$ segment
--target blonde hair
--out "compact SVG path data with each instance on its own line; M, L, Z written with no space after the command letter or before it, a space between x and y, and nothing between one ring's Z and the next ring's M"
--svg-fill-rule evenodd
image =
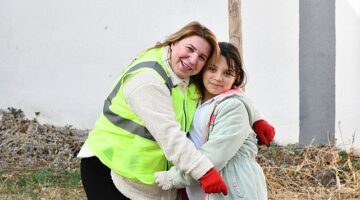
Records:
M210 44L211 48L210 54L206 63L204 67L204 68L212 65L216 62L220 55L220 50L219 48L217 39L214 33L209 29L203 25L198 22L194 21L189 23L182 28L178 31L174 33L169 36L163 42L159 42L152 48L155 48L167 46L175 43L187 37L193 36L195 35L200 37L204 39Z

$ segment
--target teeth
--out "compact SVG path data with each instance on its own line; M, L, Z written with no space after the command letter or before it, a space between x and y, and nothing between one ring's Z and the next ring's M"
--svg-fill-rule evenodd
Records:
M191 70L191 68L186 64L182 61L181 62L183 65L187 70Z

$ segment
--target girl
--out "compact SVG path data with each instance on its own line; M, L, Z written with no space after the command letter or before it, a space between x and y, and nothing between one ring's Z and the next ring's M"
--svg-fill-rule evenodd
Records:
M155 174L158 185L165 190L171 188L181 188L185 186L189 199L236 199L263 200L267 199L267 190L265 178L262 169L255 159L258 152L256 135L251 127L255 114L248 99L241 95L240 90L236 89L244 85L245 81L245 73L242 67L242 63L238 50L231 43L219 43L221 54L220 58L215 65L204 67L201 81L194 81L200 89L201 97L201 101L196 110L193 123L193 127L190 131L190 138L194 143L213 163L216 169L219 170L229 189L229 193L227 196L220 194L207 194L203 192L199 183L177 168L173 166L168 172L159 172Z

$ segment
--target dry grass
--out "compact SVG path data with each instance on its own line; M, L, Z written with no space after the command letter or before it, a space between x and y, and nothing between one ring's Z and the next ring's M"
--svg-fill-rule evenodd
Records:
M48 165L51 167L59 169L70 169L74 168L75 160L76 155L83 142L82 137L86 131L80 131L70 126L61 127L57 127L48 124L42 125L38 123L36 119L31 120L25 119L21 110L10 108L8 112L2 111L2 117L0 125L0 150L0 164L3 169L11 168L13 170L20 170L30 166L33 167Z
M86 199L79 176L79 160L75 157L83 142L87 131L76 130L70 126L58 127L48 124L42 125L38 123L36 119L30 120L24 118L21 110L10 108L6 111L0 111L0 199ZM263 168L267 179L269 199L360 199L360 154L350 149L346 151L342 151L333 146L303 147L296 145L281 146L273 145L269 147L260 147L258 161Z
M348 151L343 151L331 146L306 147L302 147L298 145L289 145L287 146L282 146L260 147L260 152L257 159L264 170L265 175L267 179L268 189L270 199L360 199L360 155L352 149Z
M70 126L61 127L57 127L47 124L42 125L38 123L36 119L31 120L25 119L21 110L10 108L6 111L0 111L0 167L0 199L75 199L85 199L85 194L82 188L79 173L79 159L75 158L84 140L84 136L88 131L80 131Z

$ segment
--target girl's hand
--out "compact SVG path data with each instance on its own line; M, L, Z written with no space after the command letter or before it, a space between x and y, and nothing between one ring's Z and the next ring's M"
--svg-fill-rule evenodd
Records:
M258 144L262 145L263 144L269 146L271 141L274 139L275 133L275 128L266 121L264 120L259 120L254 123L253 128L255 132L257 135L258 141L259 139Z
M160 171L155 173L155 181L160 188L164 190L168 190L174 188L174 185L171 177L168 171Z

